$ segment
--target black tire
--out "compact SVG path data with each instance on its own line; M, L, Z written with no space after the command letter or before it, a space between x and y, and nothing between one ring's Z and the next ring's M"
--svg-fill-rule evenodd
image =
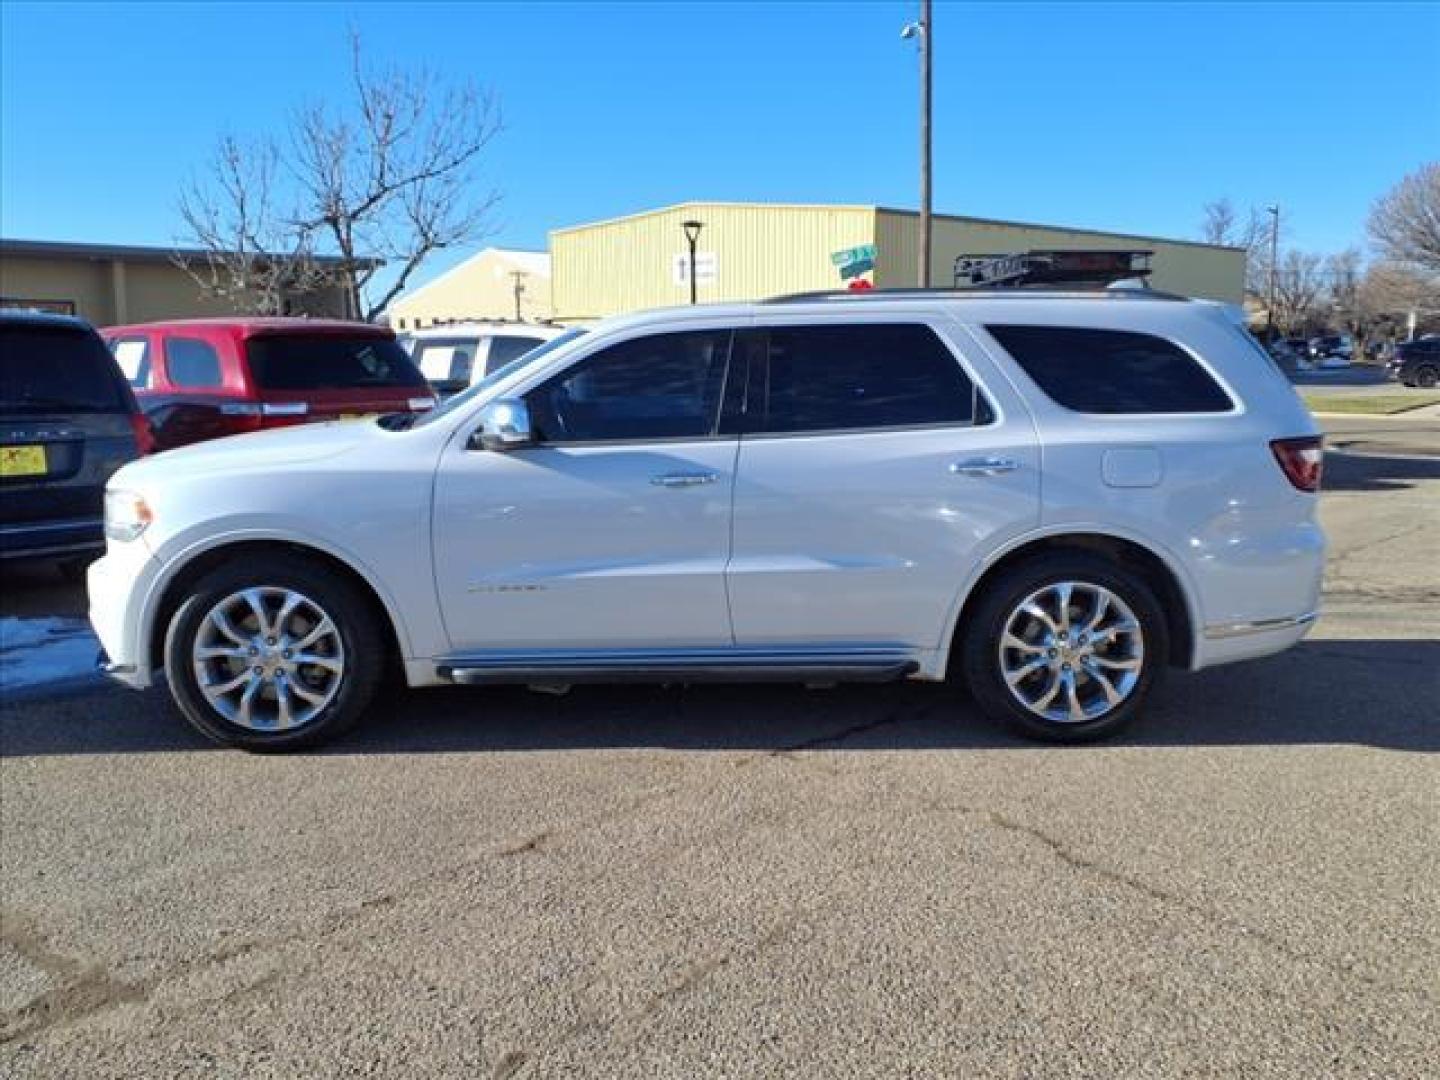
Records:
M1430 365L1425 365L1416 369L1414 376L1414 385L1424 389L1434 389L1440 381L1440 370Z
M323 564L297 556L267 555L239 561L239 565L219 567L196 582L170 621L164 645L165 672L176 703L192 725L209 738L224 745L255 752L281 752L312 747L333 740L354 726L370 707L385 676L389 658L387 639L380 622L384 616L354 584ZM334 622L344 649L345 667L332 700L301 725L286 731L260 732L231 721L213 707L199 687L191 658L197 634L212 609L227 597L249 588L290 589L315 601Z
M1115 734L1131 722L1142 710L1169 658L1168 630L1164 613L1152 589L1140 576L1104 558L1082 552L1060 552L1035 557L1009 569L988 584L967 613L956 643L961 678L983 712L1027 736L1051 742L1077 743L1097 740ZM1108 590L1129 606L1139 624L1144 657L1137 681L1124 700L1105 713L1089 721L1057 722L1031 711L1012 694L1002 672L998 646L1010 616L1027 597L1048 585L1066 581L1097 585Z

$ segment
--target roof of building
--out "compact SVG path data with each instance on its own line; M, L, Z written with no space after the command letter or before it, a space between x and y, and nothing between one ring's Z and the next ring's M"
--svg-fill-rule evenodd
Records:
M0 255L171 263L176 257L202 259L210 253L203 249L174 246L166 247L104 244L62 241L47 241L0 238ZM333 265L344 261L337 256L313 255L314 261L322 265ZM368 258L358 260L362 265L376 267L383 265L384 259Z
M551 258L548 252L490 247L477 252L430 280L407 291L395 300L391 308L410 301L443 282L462 273L479 260L488 256L500 258L517 266L522 273L533 276L547 278L551 277Z
M703 201L684 202L551 230L551 235L569 233L698 207L711 206L762 210L779 209L793 209L823 211L856 210L918 218L918 211L886 207L873 204L822 204ZM978 225L1033 229L1108 237L1125 240L1236 251L1245 250L1236 246L1211 244L1205 242L1074 226L1015 221L954 214L935 213L934 220L966 222Z
M125 331L165 327L188 327L236 330L242 336L293 331L315 333L372 333L378 336L387 336L390 332L387 327L371 323L323 318L266 316L218 316L197 318L154 320L150 322L113 326L106 329Z

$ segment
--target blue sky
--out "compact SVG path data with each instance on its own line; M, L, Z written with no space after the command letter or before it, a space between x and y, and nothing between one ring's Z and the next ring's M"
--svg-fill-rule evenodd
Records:
M489 243L541 249L549 229L689 199L869 203L911 208L916 202L916 60L898 30L915 14L915 3L762 3L38 5L6 2L0 10L0 231L9 237L165 244L178 239L175 194L187 173L203 165L219 133L278 132L296 105L344 93L347 27L358 26L371 57L489 84L501 96L507 129L488 155L485 178L505 196ZM1283 204L1295 246L1330 251L1361 242L1369 202L1409 170L1440 155L1440 4L945 4L936 13L935 204L938 211L1185 237L1195 235L1202 203L1225 194L1241 205ZM459 256L438 260L422 280Z

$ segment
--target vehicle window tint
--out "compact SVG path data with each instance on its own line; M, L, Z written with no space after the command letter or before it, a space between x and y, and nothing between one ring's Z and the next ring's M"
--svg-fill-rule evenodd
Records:
M411 356L424 377L434 385L444 388L451 388L468 385L472 375L474 360L479 344L479 338L429 339L418 341Z
M970 423L976 415L977 392L955 357L929 327L917 324L853 324L770 328L761 420L752 429L771 433Z
M121 338L110 341L109 346L123 374L132 387L143 388L150 386L152 371L148 338Z
M374 388L423 388L427 385L419 370L394 338L369 335L313 334L280 334L254 337L247 342L247 353L252 375L259 387L277 390L324 390Z
M661 438L702 437L714 433L732 334L728 331L698 331L647 336L618 344L595 354L527 395L534 429L542 441L632 441Z
M544 339L529 337L505 336L491 337L489 352L486 363L486 374L496 370L544 343Z
M1171 342L1152 335L1126 331L1040 326L992 325L986 328L1049 397L1065 408L1081 412L1104 414L1223 412L1232 409L1232 401L1208 373L1190 355Z
M0 328L0 412L26 414L54 412L105 412L128 411L127 395L113 358L97 334L76 329L11 325Z
M165 341L166 373L169 382L173 387L189 389L216 389L224 385L220 359L216 350L211 344L203 340L186 338L170 338Z

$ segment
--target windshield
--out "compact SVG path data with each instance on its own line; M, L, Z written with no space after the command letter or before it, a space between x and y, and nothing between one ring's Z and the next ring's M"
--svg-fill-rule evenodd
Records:
M492 387L528 365L538 361L580 337L586 332L583 328L574 328L557 337L523 354L501 367L491 371L481 380L429 412L420 415L411 426L416 428L424 426L461 408L483 395Z
M267 390L329 390L382 388L387 389L423 389L426 384L410 358L393 338L379 335L299 334L274 334L254 337L247 342L247 350L251 371L258 386Z
M96 333L76 329L12 325L0 329L0 413L83 412L123 412L129 409L115 362Z

